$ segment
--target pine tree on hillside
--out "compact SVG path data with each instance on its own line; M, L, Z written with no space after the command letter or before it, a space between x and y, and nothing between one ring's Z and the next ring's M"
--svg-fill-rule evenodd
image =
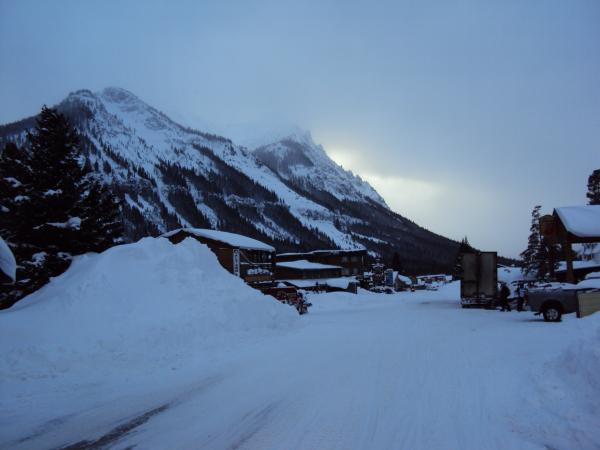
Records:
M33 225L33 217L35 193L33 187L35 176L31 168L31 157L28 151L22 148L17 148L15 144L9 142L0 156L0 234L12 250L17 262L17 283L9 285L2 285L0 292L0 307L8 307L21 297L43 285L47 280L49 271L45 266L60 266L60 262L43 250L43 247L35 243L31 237Z
M465 253L472 253L476 251L470 244L466 235L461 241L455 258L455 262L453 268L453 272L452 274L455 279L458 279L462 277L462 258Z
M591 174L588 179L588 191L586 195L588 199L588 204L593 205L600 205L600 169L596 169Z
M84 173L79 161L79 141L76 133L63 115L51 108L43 107L33 132L27 135L31 157L30 163L33 174L31 203L28 222L24 228L24 241L45 248L49 254L63 254L59 257L67 266L71 255L77 253L81 246L79 232L81 228L81 205L82 195L86 188Z
M403 268L402 263L400 259L400 257L397 251L395 251L393 255L392 262L392 269L395 271L399 271L397 272L402 273L404 269Z
M82 202L82 221L81 225L82 247L81 251L87 251L100 252L123 241L124 229L122 222L119 202L117 197L112 195L107 188L97 181L92 180Z
M84 170L78 136L65 117L53 109L44 107L39 115L35 128L27 137L27 148L21 151L9 143L0 157L0 172L3 181L11 184L10 194L0 197L3 206L0 218L0 231L13 250L18 263L17 282L14 286L3 288L0 294L0 307L8 307L20 298L44 285L50 278L61 273L69 266L72 256L90 251L101 251L118 242L122 234L118 218L119 210L113 196Z
M31 187L32 173L30 167L29 154L24 150L19 148L13 143L7 143L4 149L0 155L0 235L5 239L11 239L11 230L16 230L18 224L22 223L25 217L23 217L27 210L27 206L31 193Z

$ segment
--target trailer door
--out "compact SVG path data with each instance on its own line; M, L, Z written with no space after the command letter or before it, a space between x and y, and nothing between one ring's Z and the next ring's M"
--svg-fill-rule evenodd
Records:
M461 297L464 298L476 297L478 290L478 258L476 253L464 253L462 256L462 268L463 272L461 282Z
M489 297L495 297L497 292L497 252L481 252L479 256L480 262L479 288L478 289L480 294Z

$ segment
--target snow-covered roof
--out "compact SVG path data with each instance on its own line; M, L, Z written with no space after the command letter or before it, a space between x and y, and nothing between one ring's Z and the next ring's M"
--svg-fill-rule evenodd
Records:
M333 269L341 269L341 266L330 265L318 263L311 262L307 260L295 260L297 261L277 262L277 266L296 269L307 270Z
M586 281L588 279L600 279L600 272L592 272L588 274L585 277Z
M359 252L363 252L366 250L363 248L355 248L353 249L338 249L320 250L316 250L308 252L294 253L282 253L276 256L300 256L309 255L332 254L351 254Z
M349 284L357 280L353 277L338 277L340 278L320 279L304 279L282 280L286 283L298 288L308 288L318 286L325 286L325 285L342 289L347 289Z
M584 205L580 206L572 206L555 208L555 211L558 216L567 230L569 232L576 236L585 238L590 237L600 237L600 205Z
M408 285L412 285L413 284L411 279L408 277L400 274L396 274L396 278L400 280L402 282Z
M591 268L600 267L600 263L597 262L593 260L587 260L585 261L573 261L573 269L584 269ZM566 271L566 262L561 260L558 264L558 268L554 271L557 272L562 272Z
M251 250L259 250L263 251L274 252L275 248L258 240L245 236L233 233L217 230L193 228L182 228L170 231L162 235L162 237L170 237L181 231L191 234L195 236L202 237L227 244L233 247Z
M2 238L0 238L0 271L3 273L14 282L16 279L16 262L14 256L12 252L8 246Z

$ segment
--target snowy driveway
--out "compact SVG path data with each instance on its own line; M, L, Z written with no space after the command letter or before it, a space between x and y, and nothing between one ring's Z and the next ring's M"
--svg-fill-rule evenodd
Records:
M547 324L527 313L459 309L455 285L441 291L382 295L329 294L313 297L315 305L300 327L288 332L258 336L242 344L226 343L198 350L197 358L147 373L132 372L79 384L67 379L46 380L19 392L3 392L3 404L12 412L1 425L0 445L9 448L71 448L261 449L588 449L600 447L600 422L599 383L589 378L599 366L597 350L589 348L598 340L599 318L579 320L569 316L560 324Z

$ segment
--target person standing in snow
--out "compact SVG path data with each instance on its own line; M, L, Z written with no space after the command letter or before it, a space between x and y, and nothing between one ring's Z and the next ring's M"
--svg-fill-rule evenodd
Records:
M523 283L519 283L517 287L516 293L517 297L517 311L521 312L522 310L523 312L524 296L524 291L523 293L524 288L522 284Z
M510 294L510 291L506 283L502 283L499 295L500 295L500 299L501 311L511 311L511 308L509 303L508 298Z

